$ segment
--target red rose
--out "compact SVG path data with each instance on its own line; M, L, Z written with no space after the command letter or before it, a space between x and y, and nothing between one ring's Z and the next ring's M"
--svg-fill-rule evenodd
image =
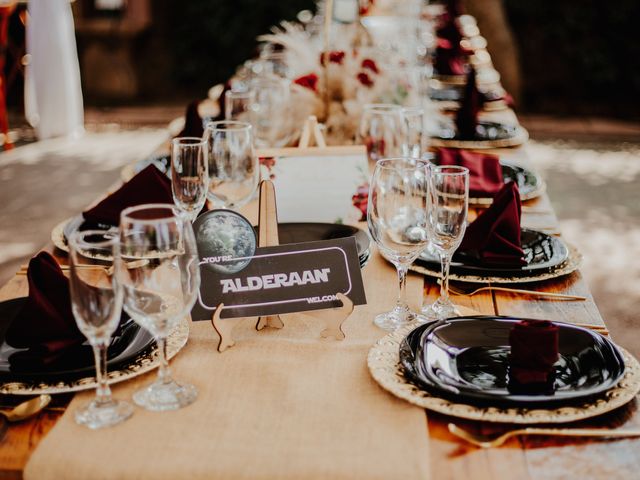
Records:
M332 51L330 52L329 53L329 62L332 63L343 64L343 61L345 56L345 52L343 51ZM320 56L320 63L325 66L325 60L326 52L322 52Z
M379 73L379 70L374 60L367 58L363 60L361 65L363 69L368 69L374 72L375 73Z
M368 199L369 193L369 184L364 184L357 187L356 193L352 197L352 204L361 211L361 216L359 221L366 221Z
M384 157L385 153L385 140L382 138L375 138L368 136L365 140L365 144L367 152L369 158L378 159Z
M361 84L367 87L372 87L374 83L367 73L363 72L359 72L361 73L358 73L357 77Z
M294 84L295 83L305 88L307 88L317 93L317 85L319 78L317 74L313 73L307 75L301 76L294 80Z
M373 5L374 4L374 0L360 0L360 4L359 13L360 15L364 15L367 14L370 9Z

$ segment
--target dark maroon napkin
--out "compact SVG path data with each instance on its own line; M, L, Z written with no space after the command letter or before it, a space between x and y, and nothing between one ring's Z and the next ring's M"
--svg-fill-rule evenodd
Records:
M183 130L178 135L178 137L202 137L204 133L203 120L198 111L198 107L201 101L197 100L193 100L187 107L185 115L185 124Z
M513 182L509 182L497 193L491 206L480 214L467 228L462 242L459 248L459 252L475 257L483 264L488 265L519 266L526 265L524 254L521 244L521 230L520 226L521 208L518 186Z
M484 98L477 88L476 81L476 70L472 68L467 76L467 79L464 91L464 95L459 109L456 115L457 138L464 140L472 140L476 138L476 128L478 121L478 115L484 104Z
M71 348L82 344L85 338L77 327L71 308L69 281L63 274L55 259L47 252L41 252L30 260L27 274L29 293L27 300L7 331L6 342L11 346L28 350L13 353L10 358L11 368L25 366L45 366L54 362L60 358Z
M435 55L434 67L436 72L440 75L465 75L465 70L466 60L459 49L449 40L442 38L438 39Z
M118 225L121 211L125 208L147 203L168 203L173 204L173 199L171 185L171 180L153 165L149 165L126 183L119 189L92 208L82 213L86 224L93 225Z
M465 167L469 170L469 196L473 198L494 197L501 189L504 185L504 181L501 167L498 156L494 155L460 149L451 149L441 148L436 153L436 160L439 165L455 165Z
M520 386L549 385L553 380L554 364L559 360L559 331L558 326L549 321L543 320L523 320L515 324L510 332L509 339L511 350L509 358L509 373L511 388L516 388Z

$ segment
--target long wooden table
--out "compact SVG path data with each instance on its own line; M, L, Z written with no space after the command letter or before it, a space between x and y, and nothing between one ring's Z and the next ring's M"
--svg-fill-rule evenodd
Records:
M640 478L640 439L598 441L582 439L542 437L519 437L511 439L501 448L482 450L465 443L450 434L446 426L451 421L464 428L486 434L502 432L516 426L473 422L425 411L427 427L424 432L430 436L429 460L433 478L444 479L512 479L599 478ZM599 325L605 324L579 271L567 276L538 284L525 285L525 288L587 296L587 301L556 301L500 292L485 292L469 297L455 296L456 303L486 314L515 315L527 317ZM21 478L23 469L31 453L60 417L71 397L67 395L56 399L52 409L46 410L31 420L12 425L0 446L0 479ZM558 225L547 194L526 203L522 225L557 229ZM637 398L633 402L615 411L592 420L580 422L580 426L640 427ZM25 295L27 291L26 277L17 275L0 290L0 301ZM433 279L425 277L425 294L434 300L438 296L438 287ZM54 252L61 263L67 262L63 252Z

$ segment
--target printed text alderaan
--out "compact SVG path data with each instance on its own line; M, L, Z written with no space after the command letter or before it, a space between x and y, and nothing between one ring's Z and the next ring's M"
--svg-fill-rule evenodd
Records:
M240 278L226 279L221 279L222 293L248 291L285 287L300 286L309 284L328 283L330 270L329 268L306 270L301 272L279 273L260 276L250 276L245 279Z

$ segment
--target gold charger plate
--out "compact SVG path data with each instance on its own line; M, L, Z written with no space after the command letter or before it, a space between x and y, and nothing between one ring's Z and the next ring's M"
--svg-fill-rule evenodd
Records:
M640 390L640 363L625 350L619 347L625 361L625 373L618 385L589 401L548 409L538 408L534 409L493 407L480 407L468 404L458 403L434 396L420 389L407 381L404 376L399 361L399 346L402 341L417 325L413 324L401 328L377 341L369 351L367 363L371 375L381 387L396 396L417 406L455 417L473 420L502 423L530 424L545 423L564 423L576 421L600 415L620 407L632 400Z
M503 139L489 140L466 140L444 139L435 137L431 137L430 142L430 146L435 147L455 148L464 149L482 149L503 148L519 146L525 143L529 137L528 131L521 126L517 125L516 128L515 134L511 137Z
M79 379L59 381L55 383L18 381L0 383L0 394L23 395L46 394L55 394L73 392L97 388L95 376L88 376ZM161 364L157 355L157 346L154 342L151 348L139 355L124 366L116 370L108 371L107 380L110 385L133 378L153 370ZM187 343L189 332L188 320L184 319L173 331L167 339L167 359L174 357Z
M549 272L541 273L536 275L507 277L508 276L487 276L465 275L450 273L449 280L472 283L480 283L484 284L488 283L501 284L526 283L545 281L567 275L577 270L581 264L582 256L578 250L573 246L567 243L569 255L566 261L561 265ZM441 274L440 269L432 270L420 265L412 264L409 268L410 271L435 278L441 278Z

